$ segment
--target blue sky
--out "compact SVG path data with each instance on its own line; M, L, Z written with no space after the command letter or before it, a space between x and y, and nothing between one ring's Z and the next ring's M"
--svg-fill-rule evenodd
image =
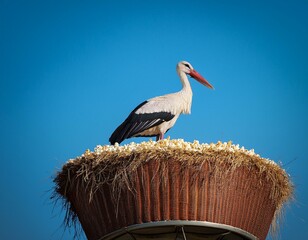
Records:
M308 2L304 0L270 1L65 1L17 1L1 0L0 5L0 74L1 170L0 179L1 198L0 239L72 239L73 233L68 231L64 232L61 223L63 217L60 206L54 209L49 200L53 174L68 160L83 153L85 149L93 149L97 144L106 145L111 133L137 104L151 97L180 90L181 85L175 71L176 62L186 60L215 86L215 91L209 90L195 81L191 82L194 94L192 114L180 117L174 128L167 133L171 138L183 138L188 141L196 139L201 142L232 141L255 151L264 157L281 162L291 176L296 186L296 200L286 208L279 239L305 239L306 235L303 229L307 229L308 201L307 175L308 137L308 96ZM145 139L132 139L124 142L138 142Z

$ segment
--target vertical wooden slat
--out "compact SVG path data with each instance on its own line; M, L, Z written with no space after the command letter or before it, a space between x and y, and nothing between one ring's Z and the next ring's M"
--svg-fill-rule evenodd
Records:
M188 218L188 198L189 200L188 193L188 186L189 176L189 172L188 170L184 171L181 169L179 177L180 188L179 191L180 191L179 198L179 211L178 209L179 215L179 219L182 220L187 220Z
M135 188L135 199L134 203L135 209L134 207L135 213L135 223L142 223L142 213L143 209L142 192L142 169L140 168L138 168L136 172L135 179L136 179Z
M164 168L159 170L164 171L164 175L161 180L160 185L160 199L161 205L160 203L161 209L161 215L162 219L166 220L170 220L171 219L170 214L170 200L171 196L170 195L170 185L172 185L171 180L171 178L169 168L169 164L165 165L164 164Z
M178 163L173 163L171 167L171 171L172 173L170 177L171 179L170 184L170 208L169 206L170 212L170 219L172 220L176 220L180 219L179 216L179 192L180 188L179 181L179 173L180 175L179 167Z
M151 220L151 206L150 187L149 166L148 164L144 164L142 167L142 171L141 172L142 176L141 195L143 201L142 206L142 222L150 222Z
M160 180L158 174L158 166L159 168L157 161L151 161L149 164L149 171L150 187L149 191L150 196L151 210L150 209L151 217L151 221L157 221L161 219L161 200L162 200L160 196Z
M189 187L188 191L189 195L188 214L188 219L192 220L196 220L197 219L199 196L199 175L195 175L195 177L194 174L192 170L189 171L191 171L190 175L194 177L189 179Z

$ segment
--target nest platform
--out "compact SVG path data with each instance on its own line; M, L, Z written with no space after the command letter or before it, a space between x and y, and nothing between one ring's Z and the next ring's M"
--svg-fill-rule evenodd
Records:
M292 197L293 187L287 174L279 165L269 159L265 159L254 153L231 143L201 144L197 141L190 143L180 140L170 140L166 139L157 142L151 141L138 144L133 143L122 146L97 146L93 152L88 150L81 156L68 161L54 179L55 185L55 195L63 199L67 210L66 219L67 225L78 218L88 239L92 240L103 239L151 239L155 237L169 239L184 239L188 236L192 239L222 239L265 239L271 226L275 229L278 217L284 204Z

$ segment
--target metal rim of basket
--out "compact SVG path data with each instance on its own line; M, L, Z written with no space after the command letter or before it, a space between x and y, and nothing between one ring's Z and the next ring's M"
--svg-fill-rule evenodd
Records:
M217 233L213 233L213 235L221 234L221 239L232 239L230 238L225 238L222 236L227 236L228 234L232 234L242 238L244 240L258 240L258 238L250 233L246 231L239 228L224 224L210 222L204 221L199 221L177 220L170 220L166 221L160 221L137 224L131 225L115 231L108 234L98 240L109 240L116 239L126 234L127 235L132 237L132 239L135 239L133 235L136 234L141 234L134 231L138 231L148 229L149 234L152 228L174 227L179 230L168 233L174 233L176 239L179 232L180 232L185 240L186 236L185 227L200 227L209 228L213 230L222 231L220 230L225 230L225 232ZM157 231L156 234L160 234ZM240 239L239 237L235 239Z

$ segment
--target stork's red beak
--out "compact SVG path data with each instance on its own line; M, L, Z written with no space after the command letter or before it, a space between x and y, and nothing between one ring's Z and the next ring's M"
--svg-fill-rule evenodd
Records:
M189 75L193 78L195 79L202 84L209 88L214 89L214 87L203 77L196 71L194 70L190 70L190 71Z

